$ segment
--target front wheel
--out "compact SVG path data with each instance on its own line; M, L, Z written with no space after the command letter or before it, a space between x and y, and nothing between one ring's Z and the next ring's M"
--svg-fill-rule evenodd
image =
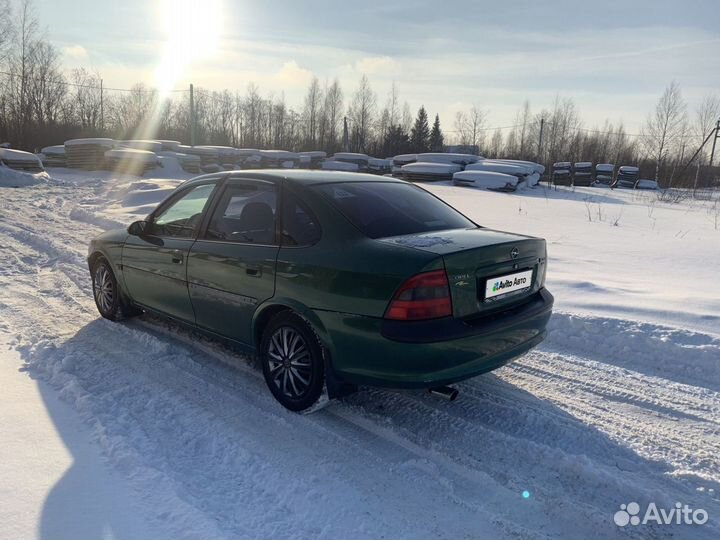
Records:
M112 321L116 321L128 316L139 314L140 311L128 305L121 294L115 277L111 267L106 259L100 257L92 268L92 286L94 299L98 310L101 316Z
M324 364L322 344L308 323L296 314L288 311L280 313L272 319L264 331L261 342L260 355L265 381L272 394L283 406L292 411L299 412L310 408L318 402L324 390Z

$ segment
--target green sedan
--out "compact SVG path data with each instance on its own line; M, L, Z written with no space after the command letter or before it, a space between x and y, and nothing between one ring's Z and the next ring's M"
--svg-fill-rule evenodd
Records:
M546 247L542 239L483 228L417 185L387 177L351 173L271 170L227 172L199 177L183 183L144 220L133 223L127 230L108 231L91 241L88 260L96 303L101 316L114 321L149 310L242 347L259 359L269 390L281 404L293 411L302 411L366 385L394 388L426 388L452 400L458 393L448 385L500 367L544 340L554 297L545 289Z

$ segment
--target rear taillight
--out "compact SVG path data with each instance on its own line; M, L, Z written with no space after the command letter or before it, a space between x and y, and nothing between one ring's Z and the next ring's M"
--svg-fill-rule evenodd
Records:
M452 315L452 306L447 276L444 270L438 270L415 275L404 282L395 294L386 311L385 318L395 320L424 320L444 317Z

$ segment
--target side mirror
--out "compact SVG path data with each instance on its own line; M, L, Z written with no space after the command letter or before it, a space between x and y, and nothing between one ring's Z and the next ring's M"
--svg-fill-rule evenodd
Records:
M145 220L141 220L133 222L128 228L127 231L129 235L136 236L141 236L144 234L148 224Z

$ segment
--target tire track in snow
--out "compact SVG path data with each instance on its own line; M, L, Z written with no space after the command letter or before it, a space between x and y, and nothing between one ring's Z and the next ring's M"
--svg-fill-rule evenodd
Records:
M717 411L720 404L720 395L704 389L694 389L685 385L676 385L676 397L682 401L695 390L705 397L706 406L695 412L689 407L685 410L666 392L667 385L649 384L646 378L627 377L606 365L600 365L590 360L585 361L585 368L576 358L571 362L557 363L557 356L550 365L545 357L532 353L521 360L514 367L512 380L537 395L552 401L575 416L597 426L616 441L624 441L637 452L651 460L672 465L670 474L686 477L694 488L713 489L720 493L720 466L716 456L720 455L720 426ZM547 388L550 381L555 385L550 393ZM586 374L593 374L589 379L580 381ZM652 430L638 429L651 424ZM654 395L654 387L663 390Z

